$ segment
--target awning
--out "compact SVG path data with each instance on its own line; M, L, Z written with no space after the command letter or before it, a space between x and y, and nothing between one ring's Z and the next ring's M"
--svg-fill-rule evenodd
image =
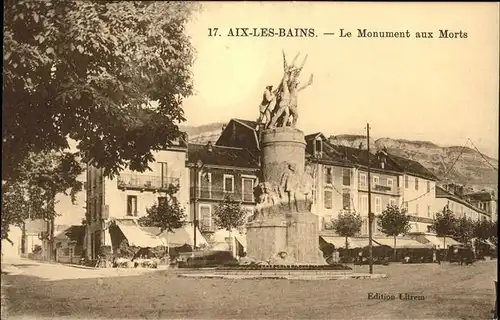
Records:
M128 242L130 246L142 247L143 248L150 247L165 246L166 244L158 237L152 233L140 228L139 226L133 225L125 225L118 222L116 224L120 229L124 235Z
M427 248L431 248L434 246L431 244L424 244L412 239L406 239L396 238L396 248L401 249L410 249ZM393 248L394 246L394 239L392 238L375 238L374 241L381 245L389 246L389 247Z
M229 245L228 245L226 240L229 236L229 232L226 230L218 230L212 235L213 242L217 248L221 248L225 247L229 248ZM233 230L232 232L231 230L231 237L234 237L241 245L245 250L247 245L246 241L246 237L240 234L237 230Z
M171 247L179 247L183 246L187 244L188 245L193 246L194 242L194 228L188 225L181 228L175 229L171 232L164 232L158 236L166 242ZM196 232L196 247L203 245L208 245L208 243L197 227Z
M336 249L340 248L344 248L345 250L345 237L337 236L321 236L322 239L326 242L334 245ZM349 248L352 248L350 239L348 237L348 244Z
M459 245L461 244L450 237L441 237L430 235L424 235L425 239L428 241L438 249L445 249L453 245Z
M350 241L349 246L350 249L358 248L362 248L370 246L369 245L369 239L367 238L349 238ZM372 247L376 247L381 245L378 244L374 241L372 241Z

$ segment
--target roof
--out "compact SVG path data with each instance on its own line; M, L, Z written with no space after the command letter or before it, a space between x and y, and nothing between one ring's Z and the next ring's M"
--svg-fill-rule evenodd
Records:
M435 175L422 165L418 162L410 159L394 155L387 152L386 153L389 159L393 161L396 166L403 172L408 174L435 181L439 179Z
M462 204L473 210L482 214L489 215L487 212L475 206L463 199L447 191L443 188L439 186L436 186L435 191L435 197L438 198L447 198Z
M60 240L65 239L65 238L70 240L71 241L76 241L77 245L83 245L83 243L85 235L85 226L83 225L73 225L71 226L61 225L59 226L55 226L56 231L60 231L55 236L55 238Z
M490 201L495 200L493 195L490 192L486 191L475 191L477 192L466 193L466 196L471 198L472 200L479 201Z
M323 149L319 159L316 155L315 159L318 161L323 162L327 164L333 164L347 166L355 166L350 162L330 144L326 138L322 133L318 132L319 133L310 134L305 136L306 144L306 158L308 154L310 157L313 156L314 150L314 141L319 137L323 142Z
M210 151L207 145L195 144L188 144L188 163L195 163L200 159L205 165L224 166L258 169L260 166L257 158L249 151L245 149L213 145L212 146Z
M256 121L245 120L241 119L237 119L233 118L232 120L239 122L249 127L254 130L255 130L258 124Z
M334 145L335 150L340 153L349 161L360 166L367 167L370 162L370 168L374 170L393 171L400 172L399 168L390 162L386 162L383 169L382 166L381 158L374 154L370 153L365 149L354 148L345 146Z

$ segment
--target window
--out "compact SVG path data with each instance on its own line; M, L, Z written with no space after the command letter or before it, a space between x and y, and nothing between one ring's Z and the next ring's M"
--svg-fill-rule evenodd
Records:
M406 211L407 213L408 209L408 203L406 200L403 204L403 209L407 210Z
M360 209L362 213L368 213L368 199L367 195L362 195L360 198Z
M380 197L376 197L375 200L375 212L376 214L380 214L382 211L382 202Z
M351 170L347 168L343 168L342 170L343 178L343 185L346 186L350 186L351 184Z
M332 184L333 182L333 175L332 168L330 167L326 167L325 174L324 179L325 177L325 184Z
M163 162L159 162L159 163L161 167L161 186L164 187L168 187L168 178L167 180L168 174L168 168L167 163Z
M417 178L415 178L415 190L418 190L419 188L419 179Z
M158 197L158 205L163 207L167 205L168 203L168 198L166 197Z
M429 205L427 205L427 217L431 217L431 206Z
M350 205L350 193L348 192L344 192L342 196L343 201L342 204L344 210L350 210L351 206Z
M137 196L129 196L131 195L127 196L127 215L130 216L137 216Z
M415 207L416 215L417 217L419 214L419 204L417 203Z
M200 231L204 232L205 231L211 231L212 229L212 225L211 206L209 205L200 205L199 208L200 217L199 218L199 223Z
M393 185L393 179L387 179L387 185L392 191Z
M379 185L379 177L378 176L374 176L373 179L373 184L375 185Z
M396 200L391 198L390 200L389 198L389 202L390 206L396 206Z
M234 191L234 176L232 175L228 175L224 174L223 188L224 192L231 193L235 192Z
M409 178L406 174L404 177L404 180L405 188L409 188Z
M430 181L427 181L426 185L427 183L427 192L430 192L431 188L431 184Z
M367 185L367 178L366 174L362 173L360 175L360 187L366 187Z
M328 190L325 190L324 193L324 207L327 209L332 209L333 205L333 195L332 191Z
M212 184L211 173L207 172L203 173L204 172L200 172L199 175L199 194L200 198L205 199L211 199L212 193L211 194L212 188Z
M246 202L253 202L254 200L254 179L252 178L242 178L242 200Z
M319 138L315 140L314 149L314 154L317 155L322 153L322 140Z

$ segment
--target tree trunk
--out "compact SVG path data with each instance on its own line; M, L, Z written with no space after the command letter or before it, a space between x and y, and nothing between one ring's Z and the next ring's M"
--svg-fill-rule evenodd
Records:
M231 231L229 230L228 229L229 239L229 244L232 256L235 257L235 244L232 239L231 235Z
M394 252L393 250L394 257L394 261L396 261L397 257L397 250L396 246L397 236L394 236Z
M167 253L167 257L168 261L170 260L169 249L170 249L169 242L168 234L168 230L166 230L166 237Z

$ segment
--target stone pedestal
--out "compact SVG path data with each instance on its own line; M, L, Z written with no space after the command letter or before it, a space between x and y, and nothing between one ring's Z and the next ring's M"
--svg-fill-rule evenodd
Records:
M261 159L263 178L264 181L269 182L275 185L279 185L283 174L286 172L289 164L294 164L296 167L296 171L299 175L304 171L305 157L305 147L306 145L303 132L295 128L287 127L278 127L280 128L267 129L262 132L261 145L262 159Z
M319 249L319 221L318 216L310 212L310 203L302 199L297 201L295 206L282 202L265 208L262 215L257 215L257 219L247 224L247 257L260 261L266 261L282 252L287 252L287 258L280 262L284 264L310 264L314 265L326 264ZM288 166L291 164L295 165L295 174L300 177L304 171L306 145L303 132L295 128L286 127L263 130L261 139L262 165L263 181L275 186L279 186L285 173L289 172Z
M267 218L262 220L253 221L247 224L247 256L258 261L266 261L280 252L287 252L287 260L282 264L307 264L311 265L326 264L319 250L319 233L318 228L319 220L317 215L310 213L294 213Z

